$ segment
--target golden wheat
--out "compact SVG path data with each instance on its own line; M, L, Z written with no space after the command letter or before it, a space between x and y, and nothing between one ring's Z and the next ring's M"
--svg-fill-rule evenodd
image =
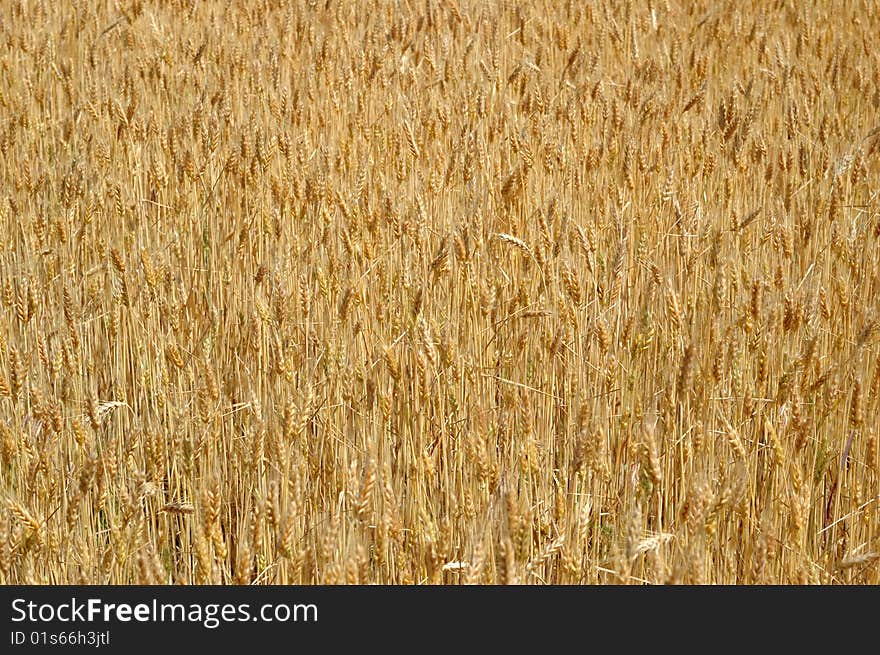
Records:
M880 447L880 304L878 184L880 180L880 60L873 54L880 14L874 2L765 3L560 1L291 2L132 2L2 3L0 11L0 456L0 583L806 583L880 583Z

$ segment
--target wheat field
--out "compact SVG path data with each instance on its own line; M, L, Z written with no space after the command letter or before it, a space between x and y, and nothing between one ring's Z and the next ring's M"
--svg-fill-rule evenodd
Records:
M872 1L470 1L8 1L0 6L0 583L439 584L859 584L880 582L880 265L880 8Z

